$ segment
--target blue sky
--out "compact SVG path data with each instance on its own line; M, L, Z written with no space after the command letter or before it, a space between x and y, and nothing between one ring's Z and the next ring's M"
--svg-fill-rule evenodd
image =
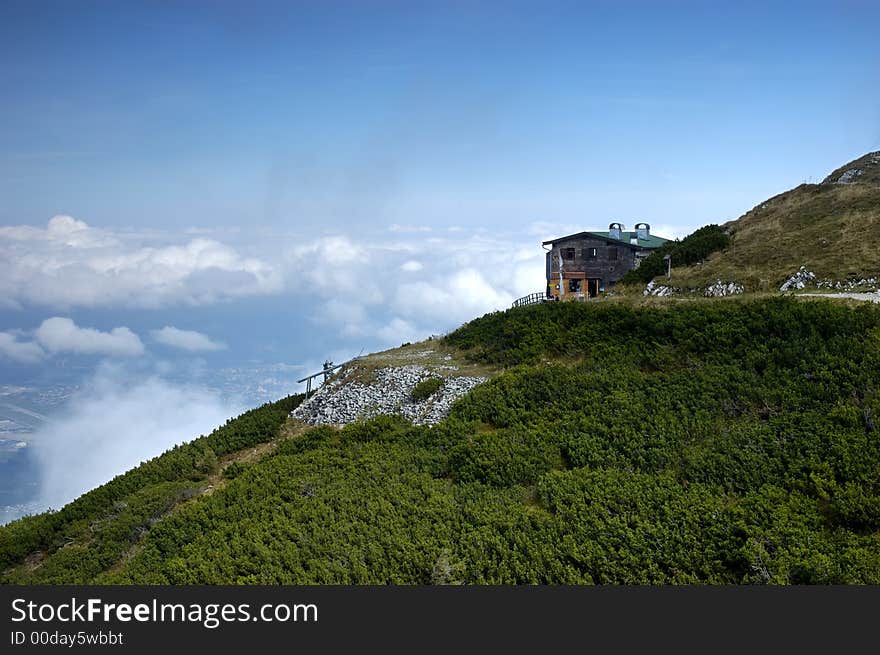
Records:
M0 71L5 97L0 112L0 220L7 224L44 224L54 213L70 214L93 225L155 228L238 226L301 230L410 223L514 228L537 220L596 224L629 217L687 227L735 218L758 201L880 146L880 39L876 38L880 7L875 3L741 3L723 9L715 2L434 3L6 2L0 12Z
M0 402L21 405L51 385L79 388L54 419L37 428L23 451L37 463L37 507L60 503L182 440L207 431L253 401L243 390L295 391L297 379L329 358L335 361L438 334L544 287L542 240L581 230L646 221L663 237L683 236L703 224L732 220L767 198L880 148L880 4L873 2L532 2L136 2L5 0L0 6Z

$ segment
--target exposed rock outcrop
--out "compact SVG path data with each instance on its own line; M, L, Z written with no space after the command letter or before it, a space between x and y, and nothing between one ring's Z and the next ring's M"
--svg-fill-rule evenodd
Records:
M779 290L782 292L800 290L810 287L839 291L873 291L877 289L878 283L878 278L872 276L864 277L855 277L844 280L835 280L827 278L819 279L813 272L808 270L805 266L801 266L799 270L784 281Z
M804 289L807 284L813 282L816 278L815 274L811 271L807 270L805 266L801 266L798 271L785 280L778 290L782 292Z
M651 280L647 285L643 293L644 296L648 296L665 297L673 295L678 290L670 286L656 284L655 280Z
M744 293L744 285L734 282L724 282L718 280L705 288L703 295L707 297L723 297L742 294Z

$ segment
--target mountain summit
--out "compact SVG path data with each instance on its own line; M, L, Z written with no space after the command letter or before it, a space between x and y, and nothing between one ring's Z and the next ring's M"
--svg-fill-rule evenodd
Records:
M823 180L822 184L867 184L880 185L880 151L875 151L867 154L835 170Z
M678 287L705 286L718 280L733 281L743 285L746 291L768 291L777 289L782 282L802 267L814 273L816 278L833 282L875 277L880 273L880 250L877 246L876 231L880 223L880 151L869 153L836 169L819 184L803 184L760 203L741 217L722 226L731 237L730 244L698 265L679 269L673 273L673 283Z

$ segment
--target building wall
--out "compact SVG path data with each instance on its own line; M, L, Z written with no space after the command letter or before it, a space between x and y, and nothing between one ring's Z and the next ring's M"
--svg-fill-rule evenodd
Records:
M583 280L580 293L571 291L567 282L562 297L587 295L586 280L599 279L600 290L604 291L607 287L621 279L625 274L636 266L636 249L624 243L614 244L600 238L585 237L553 243L552 249L548 251L546 260L548 290L552 296L559 295L558 285L559 279L558 258L563 255L563 280ZM616 259L612 253L612 249L616 249Z

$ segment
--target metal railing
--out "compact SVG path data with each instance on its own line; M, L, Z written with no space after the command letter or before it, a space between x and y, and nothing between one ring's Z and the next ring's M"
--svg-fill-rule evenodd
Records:
M512 306L513 308L542 303L548 301L545 292L536 292L520 298L513 302Z
M299 383L306 382L307 385L306 394L307 399L311 394L312 390L312 381L314 378L324 375L324 382L329 378L330 374L337 369L360 358L359 356L340 364L332 364L332 362L326 361L323 370L296 381Z

